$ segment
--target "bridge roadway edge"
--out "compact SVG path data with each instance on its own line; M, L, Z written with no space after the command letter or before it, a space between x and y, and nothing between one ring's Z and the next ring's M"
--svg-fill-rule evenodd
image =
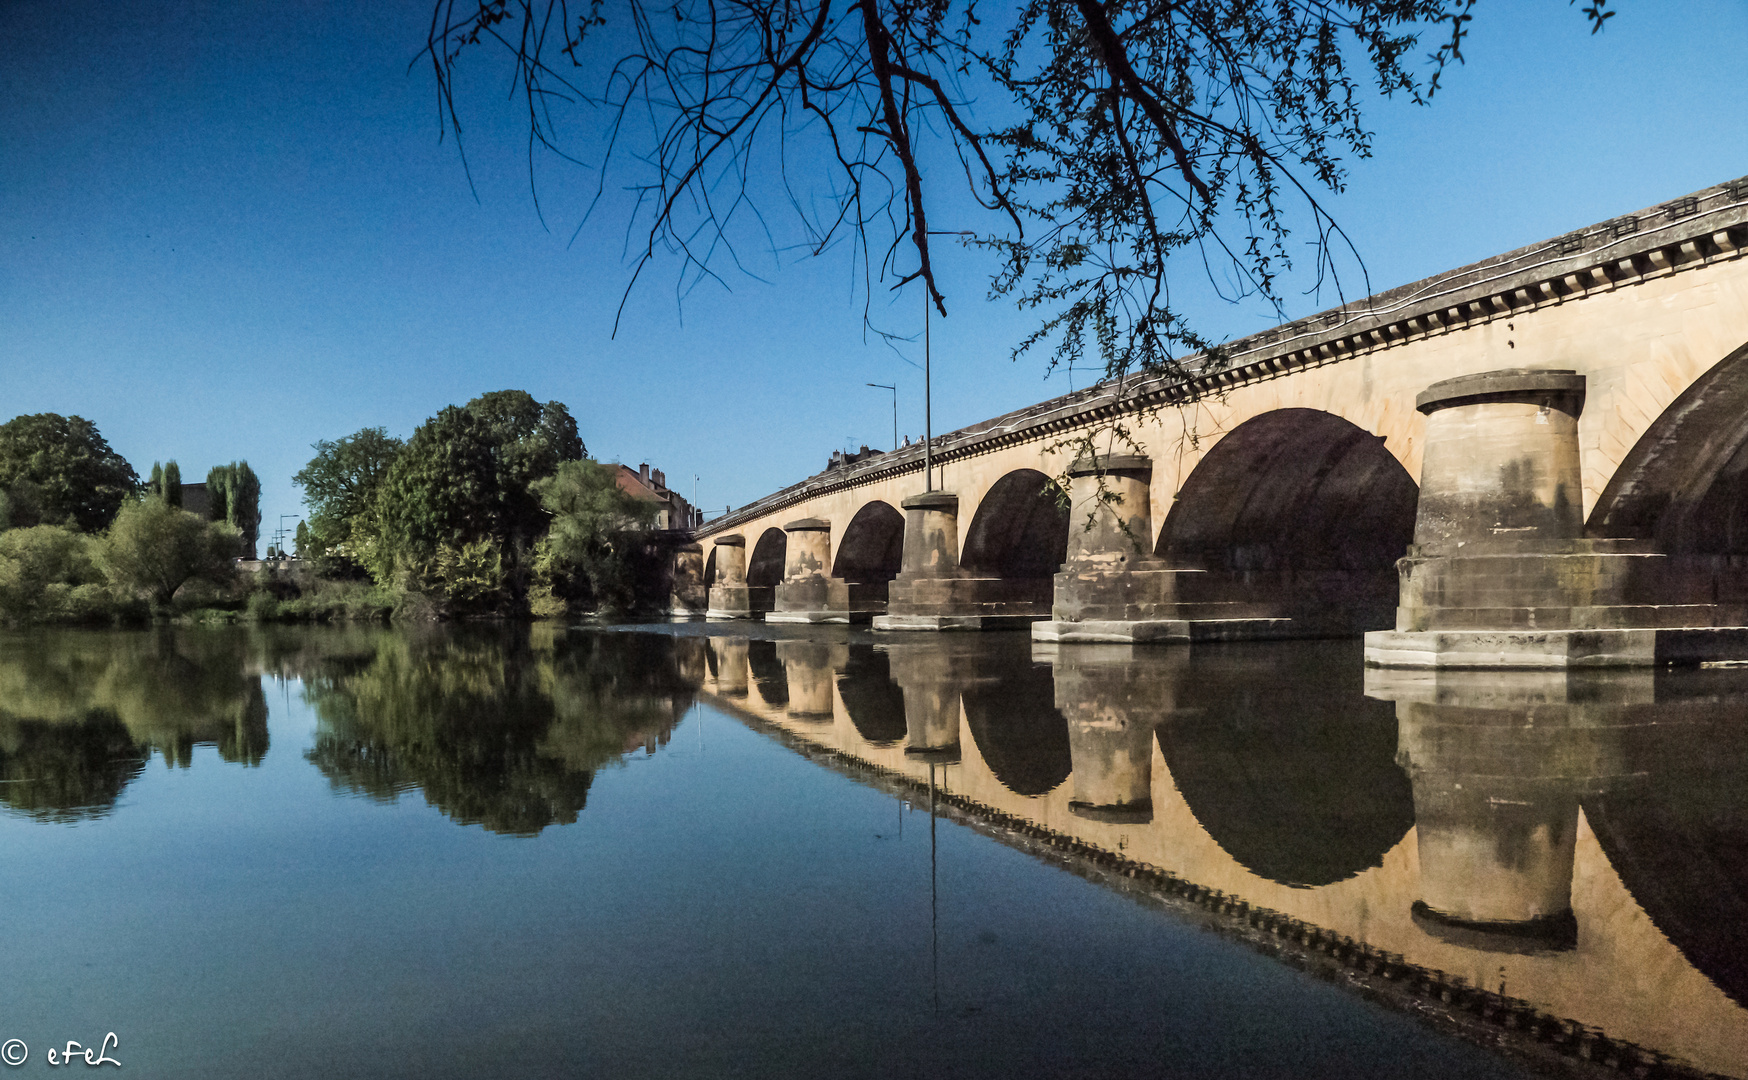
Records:
M1183 380L1139 376L1113 383L1108 381L939 436L934 441L936 467L1019 444L1060 436L1074 428L1186 402L1463 330L1741 257L1748 244L1748 177L1712 187L1238 339L1217 358L1190 357L1183 366L1197 375ZM923 470L924 447L918 444L815 475L744 506L693 531L699 541L751 523L797 504Z
M1613 1039L1575 1021L1542 1012L1528 1002L1483 990L1311 923L1202 886L1154 866L1129 859L1065 833L1021 819L962 795L934 790L935 814L1050 865L1164 912L1180 922L1237 943L1387 1009L1404 1014L1441 1033L1487 1049L1541 1074L1584 1080L1625 1075L1650 1080L1727 1080L1721 1075L1692 1068L1632 1043ZM699 691L698 700L813 763L857 783L913 803L930 794L928 784L835 747L809 739L709 691Z

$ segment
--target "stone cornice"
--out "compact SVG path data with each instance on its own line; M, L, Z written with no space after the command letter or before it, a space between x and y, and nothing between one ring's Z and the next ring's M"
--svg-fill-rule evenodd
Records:
M1140 376L1102 383L936 437L933 456L939 463L975 456L1019 443L1061 437L1072 429L1161 406L1170 406L1305 369L1382 351L1407 343L1740 256L1748 243L1748 177L1704 190L1241 338L1208 355L1196 355L1183 361L1184 376ZM803 501L921 470L925 457L921 443L815 475L702 526L694 535L705 538Z

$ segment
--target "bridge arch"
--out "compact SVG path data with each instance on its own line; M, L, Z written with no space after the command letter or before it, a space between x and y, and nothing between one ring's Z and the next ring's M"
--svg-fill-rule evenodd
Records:
M747 580L750 607L753 612L768 612L775 608L775 588L783 580L787 551L787 534L779 527L766 528L759 538L748 561Z
M832 576L843 580L847 583L852 616L884 613L887 605L889 583L901 570L904 528L904 515L886 501L874 500L862 505L843 529L832 567Z
M1070 515L1048 488L1049 477L1034 469L1018 469L1004 475L992 485L979 502L962 546L960 564L973 574L1006 578L1051 579L1066 557Z
M1161 529L1156 551L1173 565L1209 571L1185 581L1185 599L1255 606L1255 612L1290 616L1301 631L1353 631L1393 626L1399 583L1394 566L1412 540L1419 488L1381 438L1332 413L1306 408L1283 408L1260 414L1236 426L1207 452L1181 487Z
M707 589L716 584L717 566L717 547L713 544L706 559L703 575L704 584Z
M1662 550L1673 554L1748 555L1748 345L1743 345L1706 371L1669 404L1638 438L1599 495L1586 528L1591 536L1654 539Z

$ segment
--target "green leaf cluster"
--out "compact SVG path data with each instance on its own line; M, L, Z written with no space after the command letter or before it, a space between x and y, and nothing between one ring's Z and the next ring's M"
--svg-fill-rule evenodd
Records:
M209 521L169 505L161 498L149 497L123 505L102 544L102 559L109 581L117 590L142 596L161 608L168 605L179 588L189 581L198 579L220 584L228 582L233 574L233 559L243 540L237 529L226 522Z
M101 540L60 525L40 525L0 532L0 619L12 622L85 621L104 610L109 599L101 566Z
M311 548L324 572L366 571L380 584L435 593L460 609L495 609L528 598L535 549L547 531L549 518L535 487L564 465L580 461L586 452L574 419L562 402L540 402L522 390L486 393L462 406L448 406L422 424L403 445L380 428L367 428L341 439L315 443L316 456L295 476L311 512L299 548Z
M208 515L211 520L227 524L238 533L238 554L248 558L254 558L259 534L261 515L259 504L261 483L245 460L215 467L209 471L206 481L208 500Z
M167 504L176 507L182 507L182 483L178 463L172 459L166 466L154 461L151 473L146 485L146 493L162 498Z
M0 490L5 502L0 508L0 527L22 528L41 524L70 526L84 532L98 532L110 525L125 500L139 487L139 478L130 465L106 443L94 424L80 417L43 413L20 416L0 425Z

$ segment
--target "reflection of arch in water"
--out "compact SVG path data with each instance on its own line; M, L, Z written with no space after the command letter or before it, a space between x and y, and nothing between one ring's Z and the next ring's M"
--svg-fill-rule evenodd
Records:
M903 691L891 678L890 661L887 655L867 645L850 645L846 664L837 679L839 693L853 725L863 740L875 747L889 747L901 743L907 735Z
M998 679L978 680L962 691L966 721L981 757L1001 784L1017 794L1029 797L1043 796L1067 780L1072 770L1067 722L1055 707L1051 669L1023 662L1002 670Z
M1065 559L1069 528L1069 514L1048 488L1048 477L1034 470L1022 469L1009 473L996 482L980 501L965 540L960 564L974 575L1016 579L1042 579L1048 583Z
M1282 884L1301 887L1328 885L1377 866L1414 823L1414 806L1408 778L1396 764L1397 732L1393 706L1363 695L1363 669L1356 651L1343 644L1298 643L1282 650L1265 646L1203 655L1179 689L1180 713L1159 728L1158 737L1171 776L1196 819L1220 847L1252 872ZM1257 661L1272 661L1261 679Z
M775 588L783 580L787 550L787 535L781 528L767 528L757 542L749 559L747 574L750 609L756 613L772 611L775 606Z
M848 586L851 617L879 615L886 611L889 583L901 570L904 524L903 514L885 502L873 501L862 506L844 529L832 569L832 576L844 580Z
M1623 884L1657 927L1697 969L1740 1005L1748 1006L1748 751L1736 715L1715 724L1660 724L1628 729L1630 766L1649 774L1643 784L1625 784L1582 800L1586 819Z
M1395 565L1412 539L1418 500L1417 485L1378 437L1339 417L1318 410L1294 408L1265 413L1240 424L1211 448L1183 485L1163 525L1156 551L1173 565L1208 570L1183 581L1185 600L1261 604L1271 612L1291 616L1300 630L1356 631L1392 627L1400 587Z
M777 653L776 641L754 639L747 642L747 661L752 680L759 696L772 708L785 708L789 700L788 679L786 670Z

